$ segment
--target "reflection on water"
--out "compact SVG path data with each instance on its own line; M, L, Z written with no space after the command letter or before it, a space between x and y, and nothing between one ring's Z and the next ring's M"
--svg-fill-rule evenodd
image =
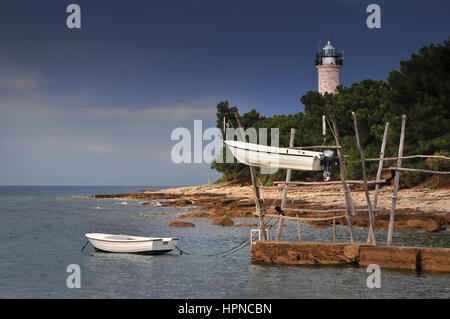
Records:
M131 192L145 187L124 188L120 187L32 187L12 188L0 187L0 291L0 297L13 297L36 298L46 297L63 298L83 297L92 298L398 298L449 298L450 274L417 274L411 271L382 270L381 289L368 289L366 285L367 274L365 268L312 266L267 266L251 264L249 246L228 258L191 255L179 255L176 251L162 255L142 255L97 253L89 245L82 254L80 250L85 242L84 233L91 232L130 234L139 236L180 237L179 246L186 251L198 254L209 254L227 250L249 237L249 228L212 226L209 219L185 219L196 224L195 228L174 228L166 226L175 216L174 212L183 212L180 208L152 206L142 206L139 201L127 200L127 205L120 204L124 200L114 199L89 199L88 194ZM431 233L409 232L394 234L394 244L407 246L450 247L449 232ZM304 241L327 242L332 240L331 228L313 229L304 224L302 233ZM66 284L66 266L73 263L81 266L81 289L67 289ZM297 241L297 227L295 222L286 222L287 226L283 231L283 240ZM347 227L338 226L337 235L338 241L348 241ZM357 229L356 236L358 241L365 241L368 232ZM386 232L377 232L377 239L381 245L385 243ZM237 219L236 222L255 222L250 219ZM164 215L154 215L154 213L171 213Z

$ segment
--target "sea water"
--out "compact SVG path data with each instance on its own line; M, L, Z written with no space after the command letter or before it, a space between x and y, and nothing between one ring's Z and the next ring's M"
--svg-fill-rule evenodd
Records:
M230 249L249 238L250 228L213 226L211 220L203 218L182 220L196 223L194 228L178 228L168 227L169 222L187 209L156 206L143 206L141 200L109 199L92 199L88 195L132 192L142 189L158 189L162 187L56 187L0 187L0 298L7 298L450 298L450 275L443 273L421 273L381 269L381 288L368 288L366 282L369 275L364 267L348 267L252 265L250 261L250 248L247 246L228 257L209 257L200 255L212 254ZM160 237L176 237L180 239L178 246L193 255L180 254L176 251L162 255L143 255L96 253L89 244L84 251L79 251L87 240L83 235L88 232L95 232ZM435 233L415 232L395 233L393 244L407 246L450 247L450 232ZM331 228L320 229L310 228L303 223L302 234L304 241L327 242L332 240ZM66 282L71 273L66 272L68 265L80 265L80 288L69 288ZM287 221L283 233L283 240L297 240L296 222ZM348 231L346 226L337 226L337 237L339 242L348 242ZM356 230L357 241L363 242L367 237L367 231ZM377 232L377 239L381 245L385 242L386 232ZM255 220L241 218L234 222L256 223ZM275 236L276 227L270 232Z

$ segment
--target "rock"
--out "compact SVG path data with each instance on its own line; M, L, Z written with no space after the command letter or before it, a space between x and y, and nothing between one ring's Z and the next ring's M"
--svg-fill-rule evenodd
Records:
M258 225L256 224L240 223L236 224L235 223L234 227L258 227Z
M414 270L417 266L417 260L418 248L414 247L397 247L375 246L360 246L360 254L359 265L365 267L371 264L379 265L382 269L386 268L401 269L410 269Z
M178 216L178 217L183 218L209 218L210 214L211 213L205 212L197 212L193 213L183 213L179 215Z
M380 230L387 231L388 229L389 221L387 220L382 220L380 219L375 221L375 230Z
M325 228L329 227L332 223L330 220L326 220L322 221L318 220L320 221L309 221L309 224L311 228Z
M349 245L348 244L338 243L305 243L283 242L269 242L259 241L251 246L251 259L252 263L266 263L300 265L314 265L318 264L329 265L336 265L353 264L356 262L344 255L344 247Z
M172 220L171 222L170 220L169 226L172 227L195 227L195 224L193 223Z
M352 217L353 224L355 227L364 228L368 228L369 226L369 220L365 218L357 217L353 218Z
M450 272L450 250L447 248L420 248L420 254L421 270L434 271L443 271Z
M399 231L418 231L435 232L441 230L441 226L440 223L432 219L410 219L412 220L401 221L395 222L394 229L394 230Z
M153 215L168 216L170 214L178 214L178 212L158 212L156 213L151 214Z
M233 226L234 224L233 220L228 216L225 215L225 216L218 217L218 218L214 220L213 225L224 226Z
M345 256L350 259L352 260L356 260L357 256L358 258L360 253L360 249L359 245L354 245L350 244L345 246L344 247L343 251Z

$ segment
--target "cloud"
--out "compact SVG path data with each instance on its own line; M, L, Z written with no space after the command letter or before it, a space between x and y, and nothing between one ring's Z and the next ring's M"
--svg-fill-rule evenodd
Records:
M67 120L84 122L105 120L106 121L117 121L121 122L133 120L137 121L148 120L173 121L215 117L217 100L208 98L185 102L177 102L139 107L131 106L114 107L100 106L90 106L92 98L89 93L84 93L76 92L69 94L46 97L35 96L11 99L0 101L0 122L8 122L12 120L37 122L51 119L54 122L63 121Z
M8 64L2 64L0 67L0 88L5 89L21 90L25 90L36 89L44 86L48 83L43 77L39 70L32 69L28 69L21 66Z
M16 148L17 149L27 149L34 152L40 152L44 153L56 151L60 153L82 153L99 154L111 152L117 145L114 145L112 139L104 138L93 136L74 136L40 135L38 136L30 136L18 137L11 140L6 145L10 149Z
M170 132L176 127L192 125L194 119L203 119L209 122L214 123L217 102L213 99L208 98L185 102L176 102L139 108L133 107L114 107L88 106L92 101L93 92L74 92L70 94L47 96L34 95L0 101L0 142L8 151L23 150L42 153L53 152L68 154L113 154L117 154L125 151L130 154L138 154L147 156L160 162L169 160L171 147ZM65 102L74 100L78 102L69 106Z

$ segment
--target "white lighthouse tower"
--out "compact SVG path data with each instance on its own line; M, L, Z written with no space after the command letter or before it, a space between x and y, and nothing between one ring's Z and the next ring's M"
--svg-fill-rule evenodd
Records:
M322 94L326 93L336 93L336 88L339 84L339 77L340 69L343 64L343 56L342 51L338 52L331 44L329 40L326 46L320 51L316 53L316 58L315 63L318 70L318 92Z

